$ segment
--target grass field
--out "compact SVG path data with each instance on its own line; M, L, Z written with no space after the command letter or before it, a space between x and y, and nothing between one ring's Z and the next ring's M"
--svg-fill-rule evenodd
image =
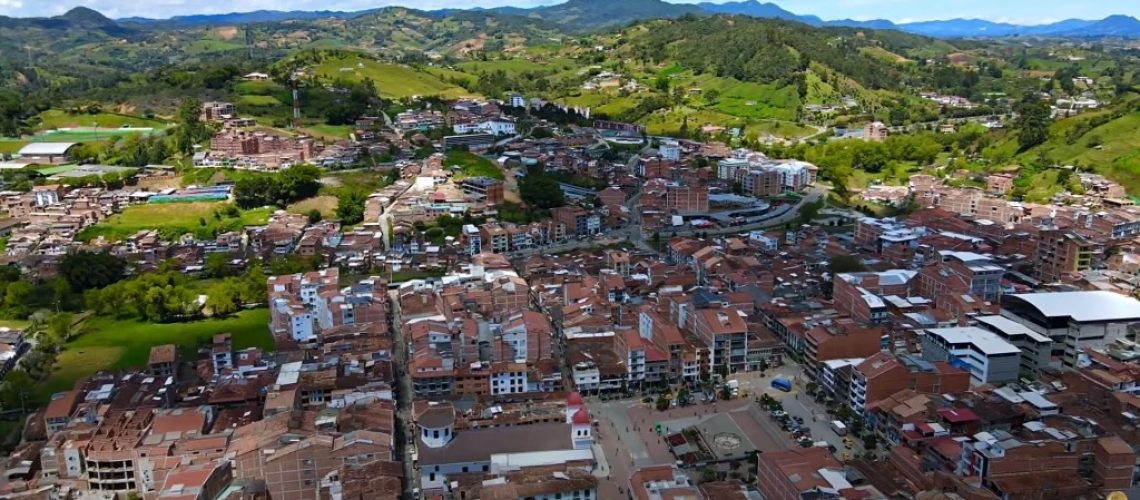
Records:
M0 140L0 154L15 154L28 143L28 141L18 140Z
M350 125L340 125L314 124L301 127L301 131L316 137L326 138L336 140L347 139L354 131L354 127Z
M147 229L158 229L163 236L168 238L187 233L197 234L211 232L215 229L230 230L245 226L265 224L274 209L265 208L243 211L240 217L235 219L216 219L213 212L226 202L193 202L185 203L151 204L130 206L123 211L96 225L85 229L80 234L79 239L86 240L101 236L113 241L121 239Z
M216 39L207 38L194 41L187 46L185 50L190 54L200 54L216 52L223 52L233 50L243 49L243 46L232 42Z
M239 106L251 106L258 107L275 106L283 104L276 98L270 95L242 95L237 99L236 104Z
M232 333L235 350L254 347L272 351L275 344L268 328L269 316L267 308L243 311L225 319L211 319L185 323L158 324L129 320L120 320L108 317L93 317L85 321L81 328L83 332L78 338L66 344L58 359L55 371L35 394L46 399L53 393L70 389L78 379L103 370L135 368L145 366L152 346L167 344L177 344L186 359L193 359L195 349L210 340L213 335L220 333Z
M62 128L81 127L119 128L123 126L161 128L166 125L163 121L155 119L148 119L143 117L110 113L84 114L71 114L59 109L49 109L32 118L39 121L38 130L46 130Z
M772 85L733 81L719 86L720 92L719 98L713 109L735 116L747 118L768 118L786 120L794 120L799 103L799 98L794 87L788 86L783 88Z
M260 81L245 81L234 84L234 91L240 95L246 96L253 95L268 96L287 90L283 86L272 81L266 80Z
M99 129L89 128L84 129L66 130L51 130L29 137L28 140L32 142L74 142L105 141L110 140L115 137L137 134L149 135L155 131L151 128L101 128Z
M402 98L414 96L441 96L445 98L456 98L472 94L462 88L445 82L435 75L397 64L383 63L356 55L350 55L344 57L330 58L314 69L317 74L326 78L344 78L352 80L371 79L375 84L381 96L388 98Z
M475 154L463 151L449 151L444 162L444 167L460 166L459 171L455 176L456 178L479 177L487 177L501 180L505 179L505 174L499 167L489 160Z
M294 203L287 207L287 211L291 213L302 214L308 214L311 210L316 209L326 218L332 218L338 203L338 199L334 196L328 195L321 195Z
M473 73L497 71L502 71L509 76L524 72L541 72L556 73L579 67L574 61L567 59L553 59L547 62L534 61L523 59L507 59L503 60L481 61L469 61L460 63L456 66L467 73Z

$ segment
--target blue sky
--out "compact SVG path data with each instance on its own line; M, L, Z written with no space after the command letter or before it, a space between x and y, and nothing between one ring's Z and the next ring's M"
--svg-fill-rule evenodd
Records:
M1089 4L1079 1L1063 0L776 0L777 5L798 14L813 14L826 19L850 18L859 20L884 18L899 22L957 18L978 18L1021 24L1049 22L1075 17L1089 19L1115 14L1140 16L1140 2L1133 0L1103 0ZM561 0L245 0L0 0L0 15L17 16L45 16L58 14L76 6L87 6L112 17L142 16L159 18L187 14L221 13L264 9L275 10L358 10L389 5L398 5L428 9L480 6L489 7L507 5L525 7L557 3ZM701 0L671 0L677 3L694 3ZM711 0L719 3L726 0Z

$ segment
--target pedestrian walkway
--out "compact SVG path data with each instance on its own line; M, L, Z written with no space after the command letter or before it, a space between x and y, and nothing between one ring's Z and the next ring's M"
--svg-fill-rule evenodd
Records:
M608 478L612 473L611 468L601 445L597 443L592 445L592 449L597 465L594 470L593 475L598 478Z

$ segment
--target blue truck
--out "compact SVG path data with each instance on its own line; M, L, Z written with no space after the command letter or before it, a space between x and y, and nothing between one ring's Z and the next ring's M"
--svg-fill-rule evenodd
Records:
M790 392L792 389L792 384L789 380L782 378L776 378L772 380L771 385L774 388L784 392Z

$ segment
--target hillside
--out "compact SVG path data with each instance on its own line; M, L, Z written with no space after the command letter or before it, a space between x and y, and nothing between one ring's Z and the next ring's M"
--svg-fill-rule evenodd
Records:
M1140 153L1134 145L1140 144L1140 95L1130 92L1122 101L1111 107L1055 121L1050 125L1048 141L1021 153L1017 152L1016 131L1008 131L1003 138L985 151L985 156L997 164L1012 163L1024 166L1045 164L1052 165L1069 165L1104 175L1124 186L1131 193L1140 192ZM1056 174L1049 171L1026 174L1033 178L1031 193L1039 201L1058 191L1060 187L1049 180Z
M569 0L564 3L527 10L523 15L575 28L591 29L624 25L638 20L675 18L690 14L701 14L705 12L700 7L693 5L668 3L661 0ZM512 12L522 13L517 10Z

